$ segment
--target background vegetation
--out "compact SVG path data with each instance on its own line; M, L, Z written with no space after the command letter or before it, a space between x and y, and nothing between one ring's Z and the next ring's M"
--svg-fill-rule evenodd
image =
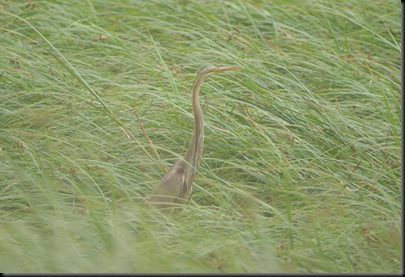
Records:
M401 243L400 32L400 1L251 1L160 1L0 1L0 272L373 272L398 273L402 271ZM203 86L201 98L206 120L204 157L195 181L192 201L180 213L161 215L145 208L144 203L153 187L173 162L184 155L190 141L193 122L189 91L197 72L203 65L239 64L243 69L211 77Z

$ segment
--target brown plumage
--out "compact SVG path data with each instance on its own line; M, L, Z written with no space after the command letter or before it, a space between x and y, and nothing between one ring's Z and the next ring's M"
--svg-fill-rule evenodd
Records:
M210 75L226 71L240 68L240 66L232 65L234 66L214 67L203 67L199 72L192 89L192 105L194 113L194 129L190 146L184 158L178 160L164 176L156 186L149 199L149 204L158 209L172 207L186 202L191 198L192 190L192 183L201 160L202 154L204 134L204 126L202 110L199 101L199 92L204 78Z

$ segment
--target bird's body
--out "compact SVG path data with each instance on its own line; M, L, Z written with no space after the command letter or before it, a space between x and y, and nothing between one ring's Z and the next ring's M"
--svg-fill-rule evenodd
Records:
M185 189L189 186L185 182L185 170L187 166L186 162L182 158L175 163L169 171L165 174L156 187L149 199L149 203L153 206L160 209L163 208L173 207L177 204L183 204L190 199L191 195L191 189L189 190Z
M190 199L192 192L192 183L196 174L196 171L200 163L202 155L204 135L204 126L202 110L199 101L199 91L203 81L206 76L224 71L240 68L239 66L226 66L222 67L203 67L199 72L192 89L192 103L194 114L194 129L191 144L184 158L178 160L162 178L152 193L149 199L149 204L158 209L172 207L181 204L183 204Z

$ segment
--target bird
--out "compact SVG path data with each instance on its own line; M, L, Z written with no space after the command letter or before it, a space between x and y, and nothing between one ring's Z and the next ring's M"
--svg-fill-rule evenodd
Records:
M184 157L176 161L156 186L148 199L148 203L153 207L159 209L164 209L178 207L183 205L191 198L192 190L192 184L201 160L202 156L204 136L204 122L202 109L199 102L199 92L204 79L211 75L240 68L240 65L231 65L227 66L216 67L212 66L206 66L200 69L192 87L192 106L194 114L194 128L190 145Z

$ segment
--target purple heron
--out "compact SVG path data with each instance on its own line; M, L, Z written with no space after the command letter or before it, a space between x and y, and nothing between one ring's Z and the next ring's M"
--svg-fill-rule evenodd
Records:
M177 205L186 203L191 198L193 181L202 156L204 133L204 126L202 110L199 101L199 93L203 80L208 76L222 72L240 68L240 66L232 65L231 66L215 67L210 66L204 67L200 70L194 83L192 89L192 104L194 115L194 129L190 146L184 157L176 162L164 176L157 185L149 198L149 204L154 207L159 209L172 207Z

